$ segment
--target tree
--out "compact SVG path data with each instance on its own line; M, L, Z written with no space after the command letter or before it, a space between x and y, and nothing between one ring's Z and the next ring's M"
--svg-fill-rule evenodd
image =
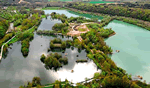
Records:
M62 42L61 46L63 50L64 49L66 48L66 42Z
M42 54L40 59L43 63L46 57L44 54Z
M40 77L34 77L32 80L33 87L36 87L37 85L41 85L40 81L41 81Z
M94 74L94 78L97 78L101 75L99 74L101 73L97 72L95 73Z

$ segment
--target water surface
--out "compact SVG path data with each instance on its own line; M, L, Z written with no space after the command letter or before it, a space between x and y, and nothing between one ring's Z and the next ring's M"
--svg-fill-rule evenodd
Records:
M93 61L88 59L88 62L86 63L76 63L75 61L78 59L87 59L85 50L83 50L79 53L77 48L74 48L74 50L70 49L72 48L67 48L65 52L65 53L63 53L59 52L63 57L66 52L67 54L68 52L67 58L68 56L68 65L62 65L64 66L57 71L57 72L53 70L46 70L43 63L40 60L40 56L43 54L47 55L52 52L47 52L47 50L49 47L50 40L51 40L57 37L47 36L41 36L34 33L34 38L30 43L29 54L26 58L24 57L23 56L21 52L21 43L19 42L17 42L12 45L11 44L12 49L8 49L8 53L6 58L5 59L3 58L0 64L0 84L2 88L17 88L25 83L25 82L30 81L31 81L33 77L37 76L41 78L42 81L40 82L44 85L45 84L56 82L54 81L60 79L64 82L66 78L74 83L80 82L85 80L86 76L87 78L91 78L93 77L95 72L100 72L100 71L97 67ZM60 21L53 20L47 19L44 18L41 23L38 29L39 30L51 30L53 25L56 23L60 23ZM56 12L61 13L66 13L70 14L66 16L78 16L65 11L59 10ZM58 38L60 38L63 40L72 40L72 38L58 36ZM45 12L50 14L52 11ZM72 72L71 74L71 70L74 70L73 74ZM76 57L76 55L79 55L79 57Z
M126 70L127 72L128 73L134 75L141 75L145 81L150 82L150 78L149 73L150 75L150 58L149 60L150 54L150 46L149 48L150 42L150 31L147 30L143 28L130 24L120 21L115 20L111 22L105 27L109 28L111 27L116 33L117 34L107 39L106 40L107 45L111 46L115 53L115 50L120 50L120 52L118 53L113 54L111 58L114 60L117 65L118 66Z

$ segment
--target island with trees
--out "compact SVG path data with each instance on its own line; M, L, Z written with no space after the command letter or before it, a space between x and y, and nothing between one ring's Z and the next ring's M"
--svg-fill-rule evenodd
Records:
M63 56L57 53L50 53L50 54L46 56L43 54L42 54L40 59L42 63L43 62L45 64L45 68L48 69L52 69L56 71L61 67L62 67L62 64L66 65L67 63L68 65L68 58L64 56L65 57L61 57Z

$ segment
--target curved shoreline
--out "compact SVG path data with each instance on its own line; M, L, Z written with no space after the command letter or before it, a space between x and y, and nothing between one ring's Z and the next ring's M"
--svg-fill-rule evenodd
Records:
M112 20L118 20L131 24L144 28L150 31L150 22L137 19L129 17L117 16L111 16L108 14L94 13L96 12L91 13L93 12L84 11L73 8L66 7L67 11L68 10L82 14L89 14L99 16L105 17L103 18L110 16L112 18L114 19ZM130 21L131 19L134 20L136 20L138 24L135 23Z

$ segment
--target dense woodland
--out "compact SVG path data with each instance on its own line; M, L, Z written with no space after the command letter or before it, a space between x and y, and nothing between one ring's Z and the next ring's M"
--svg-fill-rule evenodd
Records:
M0 39L1 39L5 36L7 29L8 31L9 24L7 20L3 20L1 21L0 22Z
M85 3L79 2L75 2L77 3L68 3L66 6L68 7L75 8L75 9L87 11L92 12L96 12L100 13L109 14L114 16L116 15L121 16L130 17L142 20L149 21L150 21L150 10L148 9L132 8L119 6L109 5L100 5Z
M94 13L91 11L88 12L84 10L80 10L73 8L66 8L69 10L76 12L80 14L89 14L93 15L100 16L104 17L104 19L102 19L100 23L102 24L100 24L102 28L103 27L109 23L110 21L114 20L118 20L126 22L132 24L136 25L140 27L142 27L148 30L150 30L150 22L142 20L141 20L134 18L122 16L112 16L108 14L99 13L97 12L98 13L94 12Z

